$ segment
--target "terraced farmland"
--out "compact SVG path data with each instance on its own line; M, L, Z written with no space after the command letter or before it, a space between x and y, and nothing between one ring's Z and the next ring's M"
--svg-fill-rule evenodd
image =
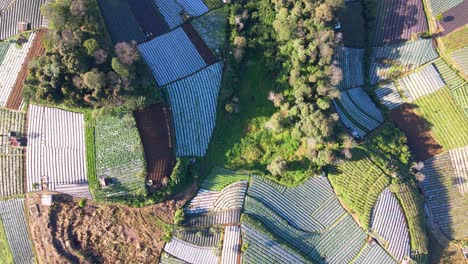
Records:
M452 180L463 176L457 174L452 161L451 152L445 152L423 162L425 166L422 171L426 178L421 182L428 205L430 209L432 218L447 238L459 240L468 238L468 227L466 224L466 212L468 209L468 198L461 193L459 189L463 189L459 181Z
M380 194L390 183L390 179L369 157L365 150L355 147L352 151L353 156L351 160L342 162L341 164L330 166L329 171L329 179L335 191L345 205L358 216L360 222L364 227L368 227L371 219L372 208L377 201Z
M215 53L219 53L224 48L226 36L228 15L226 9L220 8L197 18L191 21L191 23L195 29L199 32L204 41Z
M444 36L468 24L468 16L467 18L466 13L468 10L468 3L467 1L463 1L463 2L456 6L450 9L443 13L443 18L439 21L439 25L443 28L442 35Z
M221 230L218 228L209 227L211 228L180 228L175 231L175 236L189 243L194 244L200 246L209 247L213 247L217 246L221 238ZM214 231L211 229L215 229Z
M209 11L208 7L207 7L203 1L204 0L175 0L183 9L188 14L193 17L199 16Z
M171 242L167 243L164 249L167 253L181 260L185 261L189 263L198 264L210 264L208 263L217 264L219 261L219 259L216 254L217 247L203 247L192 244L176 238L173 238Z
M223 1L221 0L204 0L204 2L209 9L212 10L219 8L223 6Z
M30 238L24 210L24 199L9 199L11 200L0 201L0 214L1 222L3 225L8 243L15 263L34 263L34 255Z
M27 42L20 48L16 45L16 41L12 40L0 43L0 106L5 106L15 84L17 78L21 70L22 65L25 61L36 34L30 34Z
M183 12L183 8L175 1L177 0L154 0L158 9L163 16L166 22L172 31L172 29L174 29L183 23L183 21L180 15L181 12Z
M166 34L149 41L137 46L160 86L163 86L194 73L207 66L205 62L182 28L179 28Z
M380 85L375 91L376 94L379 99L381 104L388 108L390 110L392 110L404 103L404 102L395 85L392 81L389 83Z
M391 192L389 188L386 188L379 196L373 210L371 224L371 229L379 235L383 240L383 244L386 245L386 249L398 260L401 261L406 257L410 257L411 250L410 247L409 234L404 213L401 209L397 199Z
M424 11L422 0L383 0L377 2L377 12L375 29L373 33L373 46L380 46L387 45L409 40L414 38L416 34L426 31L428 28L426 17Z
M343 79L338 85L339 90L346 90L346 89L360 86L364 85L364 66L363 62L364 58L364 49L349 48L342 46L336 47L335 54L333 64L334 65L342 70L343 74Z
M123 113L114 115L110 114L99 116L96 121L96 163L97 177L106 176L111 180L111 184L102 190L106 196L112 196L135 195L137 196L146 195L145 183L146 171L145 159L141 140L135 120L131 113Z
M249 181L249 176L245 173L232 171L222 168L216 167L211 170L211 172L203 182L201 186L202 189L217 191L221 191L224 188L232 183L239 181Z
M16 0L11 3L6 9L2 11L0 18L0 40L4 40L18 34L17 22L21 21L25 21L29 22L28 30L37 29L41 27L46 25L46 21L41 14L40 10L41 6L45 4L48 0Z
M423 200L420 193L418 193L417 188L414 184L406 183L396 185L392 185L391 188L393 192L397 198L404 212L406 218L407 224L409 230L411 250L418 255L424 255L428 254L428 238L426 232L426 218L423 211Z
M8 139L8 133L13 131L20 134L24 133L25 119L25 115L23 112L7 110L7 109L0 108L0 154L7 154L16 153L18 152L9 147L10 143Z
M0 183L1 181L0 190L0 198L18 195L24 193L24 183L23 160L23 156L20 149L17 154L6 154L0 153Z
M107 25L107 29L113 42L115 43L122 42L129 42L133 40L139 43L145 41L145 36L139 27L138 22L131 10L130 5L127 0L98 0L99 5L106 24Z
M273 210L290 224L294 228L308 232L320 233L325 231L330 228L345 215L345 211L340 205L327 179L319 177L315 177L296 187L292 188L287 188L270 181L257 176L252 176L251 183L247 194Z
M451 55L453 59L457 65L458 68L466 74L468 74L468 47L466 47L459 50L453 52Z
M204 156L209 144L215 124L218 93L221 85L222 69L222 63L217 63L195 74L174 83L166 87L171 102L173 121L174 119L176 142L176 156Z
M347 213L339 219L338 219L334 225L323 232L308 232L294 228L285 219L261 202L249 196L246 196L244 212L255 219L259 221L269 229L274 231L278 236L290 244L315 261L320 262L324 261L332 263L349 263L357 256L361 248L365 245L366 234ZM389 258L388 254L372 260L372 263L381 263Z
M129 1L130 9L131 7L132 14L136 19L139 25L142 32L143 32L147 39L151 39L158 36L166 33L170 31L169 27L165 21L164 18L157 8L153 0L135 0Z
M438 54L433 47L431 39L422 39L424 40L411 41L393 45L373 48L371 53L370 60L369 79L371 84L376 84L382 81L396 77L407 71L418 68L420 66L437 58Z
M306 263L306 260L301 256L290 250L291 249L282 245L276 241L271 238L272 234L267 235L261 232L250 226L246 223L242 223L242 233L243 243L247 243L249 245L247 249L243 254L243 258L246 263Z
M185 226L198 227L208 227L216 225L222 225L235 224L239 223L241 214L241 209L230 209L228 210L208 212L207 213L189 214L186 215L183 223Z
M361 251L358 256L354 259L352 263L356 264L377 263L397 263L383 248L379 246L375 246L371 240L370 242L366 243ZM380 262L375 262L378 260Z
M435 140L447 150L468 145L468 119L464 114L461 108L459 107L451 96L448 88L443 88L430 95L418 99L413 103L418 106L417 111L421 113L423 118L425 118L431 124L431 130L434 134Z
M408 101L412 102L418 98L435 92L439 89L445 86L445 84L436 69L431 63L406 76L400 79L398 83Z
M28 144L26 165L27 181L27 192L46 189L51 190L60 191L81 197L91 198L88 186L86 166L84 128L84 118L83 114L66 111L59 109L34 105L30 105L28 113Z
M367 134L383 123L384 119L379 109L375 105L370 98L362 88L358 87L345 91L341 92L341 98L333 101L336 110L345 126L350 129L353 136L358 138L362 138Z

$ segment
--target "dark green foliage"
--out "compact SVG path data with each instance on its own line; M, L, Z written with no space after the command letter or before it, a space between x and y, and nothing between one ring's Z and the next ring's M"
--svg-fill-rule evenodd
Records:
M159 97L156 87L155 81L140 58L133 43L119 43L114 47L107 34L100 16L99 10L96 0L73 1L57 0L43 8L43 13L50 21L50 28L44 39L44 44L46 48L46 55L38 58L29 65L30 71L24 86L24 97L28 100L57 104L62 104L69 107L87 107L120 106L125 105L129 108L142 105L136 101L144 100L143 105L158 101Z

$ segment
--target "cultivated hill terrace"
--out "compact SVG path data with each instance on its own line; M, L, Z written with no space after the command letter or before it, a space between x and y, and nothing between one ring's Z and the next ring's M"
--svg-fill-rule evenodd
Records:
M465 263L468 258L468 25L466 0L292 0L0 0L0 263L229 263Z

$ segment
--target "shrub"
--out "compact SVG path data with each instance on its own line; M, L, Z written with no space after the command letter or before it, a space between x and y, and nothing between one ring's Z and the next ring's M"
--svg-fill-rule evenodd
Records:
M87 203L87 199L86 198L82 198L79 202L79 204L78 204L80 208L84 208L85 207Z

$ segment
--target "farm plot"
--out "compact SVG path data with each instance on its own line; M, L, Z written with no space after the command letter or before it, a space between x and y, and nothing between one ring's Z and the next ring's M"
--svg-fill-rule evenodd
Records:
M24 131L25 119L25 113L16 111L11 111L6 109L0 108L0 154L15 154L19 153L12 148L8 147L10 144L8 137L8 133L13 131L21 135Z
M202 213L212 211L220 211L230 209L241 209L247 188L247 181L241 181L239 182L233 183L226 187L221 191L212 191L208 190L200 189L196 195L185 208L185 212L188 214Z
M216 58L211 50L205 43L203 39L193 26L189 23L182 24L182 28L192 43L207 65L210 65L216 62Z
M188 214L185 216L184 223L185 226L198 227L208 227L216 225L221 225L236 224L240 222L241 209L230 209L228 210L218 211L214 211L206 213Z
M203 156L206 152L215 125L218 93L221 85L222 69L223 66L221 62L212 65L195 74L171 84L166 87L170 100L175 128L176 142L176 157L187 156Z
M9 97L13 90L15 83L25 61L29 50L32 45L35 35L35 33L31 33L29 37L27 42L21 47L17 47L15 40L11 40L1 43L0 42L0 106L6 106ZM1 54L3 52L3 57Z
M443 13L443 17L439 22L440 26L443 28L442 35L444 36L448 34L461 27L464 27L467 23L468 25L468 18L466 15L468 11L468 1L463 1L463 2L456 6L450 9Z
M462 240L468 238L468 227L466 224L466 213L468 209L468 198L460 193L460 189L459 182L452 179L458 179L453 166L450 152L445 152L425 161L422 172L425 176L425 179L421 181L425 196L434 221L449 240Z
M182 28L179 28L166 34L158 37L150 41L138 45L138 48L150 68L158 83L161 86L165 85L187 76L196 72L207 66L204 60L190 40L189 38Z
M0 1L0 13L1 13L12 4L13 1L14 3L14 0L4 0Z
M0 262L6 264L13 264L14 262L13 255L12 255L10 247L8 243L5 230L0 216Z
M15 263L34 263L34 255L32 247L32 243L30 238L24 210L24 199L9 199L11 200L0 201L0 217L4 227L7 240Z
M282 245L272 238L272 234L267 235L259 231L245 223L242 223L242 232L243 244L247 243L249 245L246 251L243 252L243 259L245 263L306 263L306 260L301 256L292 251L291 249Z
M439 89L445 86L444 82L434 66L431 63L406 76L400 79L399 79L398 83L408 101L412 102L418 98L435 92Z
M204 2L209 9L209 10L213 10L221 7L224 5L222 0L204 0Z
M17 22L21 21L27 21L29 30L37 29L45 25L45 20L41 14L40 10L41 6L45 4L48 0L17 0L12 2L7 9L3 10L3 12L0 16L0 40L4 40L18 34Z
M184 261L176 258L170 255L165 252L164 251L161 255L160 262L158 263L163 264L186 264L188 263Z
M96 168L98 177L103 176L110 179L110 185L102 189L107 197L130 195L134 195L139 196L146 195L145 182L145 178L146 174L144 153L141 140L135 120L131 113L124 113L120 114L108 114L98 117L96 121Z
M336 110L345 126L350 129L353 136L358 138L362 138L367 134L382 124L384 120L382 114L362 88L358 87L341 93L341 98L333 101Z
M169 25L165 22L164 18L157 8L153 0L127 0L133 14L139 25L142 32L143 32L147 39L151 39L157 36L162 35L170 31Z
M376 94L379 99L380 103L386 107L390 110L392 110L404 103L404 102L395 85L392 81L389 83L380 85L375 91Z
M172 31L172 29L174 29L183 23L183 20L180 14L184 11L182 7L175 1L177 0L154 0L156 5L163 16L166 22Z
M338 85L339 90L346 90L346 89L364 85L364 65L363 61L364 57L364 49L348 48L349 47L340 46L336 48L333 63L334 66L342 70L343 78Z
M454 98L457 102L459 106L463 109L465 116L468 117L468 83L465 84L461 86L456 89L451 90L451 93Z
M354 148L352 151L352 159L329 167L329 180L335 191L345 205L358 216L360 223L367 228L371 219L372 208L377 201L380 194L390 183L389 177L369 158L369 154L364 149Z
M441 58L437 58L432 64L437 70L441 77L448 87L448 88L452 90L457 88L465 84L467 82L462 78L450 68L450 66Z
M453 52L451 55L456 64L457 64L458 68L466 74L468 74L468 47L465 47L463 48Z
M251 183L247 194L273 210L295 228L301 230L308 232L323 232L338 222L346 213L339 203L327 178L315 177L296 187L292 188L286 188L268 180L257 176L252 176Z
M254 198L247 196L246 198L244 212L253 218L258 220L270 230L271 230L288 243L316 262L323 262L325 260L330 263L348 263L356 257L363 246L367 237L366 233L360 228L350 215L346 214L342 217L331 227L323 232L308 232L294 228L283 218L265 205ZM383 263L384 259L374 259L374 263Z
M213 247L217 246L221 238L221 228L209 227L211 228L180 228L175 231L174 235L178 238L187 242L193 244L200 246L209 247Z
M417 111L421 113L423 118L425 118L431 125L431 130L436 141L447 150L468 145L468 119L464 114L461 108L459 107L451 96L448 88L443 88L430 95L417 99L414 103L418 106Z
M222 168L216 167L211 170L211 172L203 182L201 186L202 189L210 190L215 191L220 191L227 186L235 182L242 181L249 181L249 176L245 173L232 171Z
M430 131L430 127L425 120L414 112L415 105L404 104L400 107L395 109L390 112L390 118L405 135L407 138L407 143L417 161L422 161L440 153L443 151L442 147L433 137Z
M84 119L83 114L70 112L59 109L34 105L30 105L28 115L29 124L28 129L28 145L26 161L27 185L27 192L46 189L54 191L65 190L67 194L88 198L92 198L87 185L88 185L86 166L84 128Z
M163 103L153 105L143 110L138 110L134 112L136 121L144 148L147 169L148 179L153 181L153 185L157 188L161 187L161 181L166 177L170 177L175 163L174 144L172 139L173 135L170 112Z
M379 196L377 201L373 209L371 224L371 229L384 239L383 245L386 245L388 252L394 256L397 260L402 261L405 257L409 257L411 253L408 228L407 228L405 216L399 205L398 201L387 187Z
M432 12L433 15L436 16L439 14L443 13L452 8L464 2L464 0L429 0L429 2Z
M190 22L193 26L199 33L208 47L212 49L215 53L219 54L223 49L225 45L226 34L227 28L227 19L228 17L227 10L223 8L220 8L197 18L196 18Z
M423 207L424 207L422 198L418 191L417 187L413 184L407 183L401 183L403 184L393 185L390 188L397 198L405 214L408 226L410 238L410 243L412 252L416 252L421 255L426 255L428 252L428 238L426 232L426 228L425 216L423 211Z
M240 255L241 251L240 244L241 228L238 226L226 226L224 233L223 245L221 255L221 264L240 264Z
M432 45L432 40L428 39L422 39L424 40L411 41L393 45L373 48L371 53L370 60L369 79L371 84L377 84L377 83L385 80L394 78L410 70L415 69L424 64L437 58L439 56Z
M43 37L47 31L41 29L35 36L32 44L22 65L19 73L13 86L10 94L6 103L6 107L12 109L18 110L22 108L23 100L22 95L23 85L28 73L29 69L29 63L36 58L45 54L45 49L42 43Z
M394 44L413 39L417 34L428 30L427 22L422 1L420 0L383 0L377 2L377 9L375 29L373 33L373 40L372 42L373 46L381 46Z
M107 25L107 29L111 38L114 43L135 41L139 43L145 41L145 36L140 28L137 20L133 14L128 0L98 0L98 2L106 24Z
M202 15L210 10L208 8L202 0L175 0L183 9L187 14L193 17Z
M363 7L361 1L350 2L346 1L344 10L342 12L339 16L339 20L340 22L343 42L344 46L348 47L359 48L363 48L366 46L366 42L365 38L367 33L366 34L365 20L363 16Z
M217 264L219 261L216 251L219 250L215 247L203 247L192 244L176 238L172 238L171 242L167 243L164 249L164 251L173 256L181 260L185 261L189 263L198 264L210 264L208 263Z
M24 189L24 185L23 161L23 157L21 150L16 154L4 154L0 153L0 183L1 181L0 190L0 198L3 198L16 195L22 194Z
M366 243L361 251L358 256L354 259L352 263L355 264L378 263L397 263L382 247L378 246L372 245L372 242L367 242L369 243Z

